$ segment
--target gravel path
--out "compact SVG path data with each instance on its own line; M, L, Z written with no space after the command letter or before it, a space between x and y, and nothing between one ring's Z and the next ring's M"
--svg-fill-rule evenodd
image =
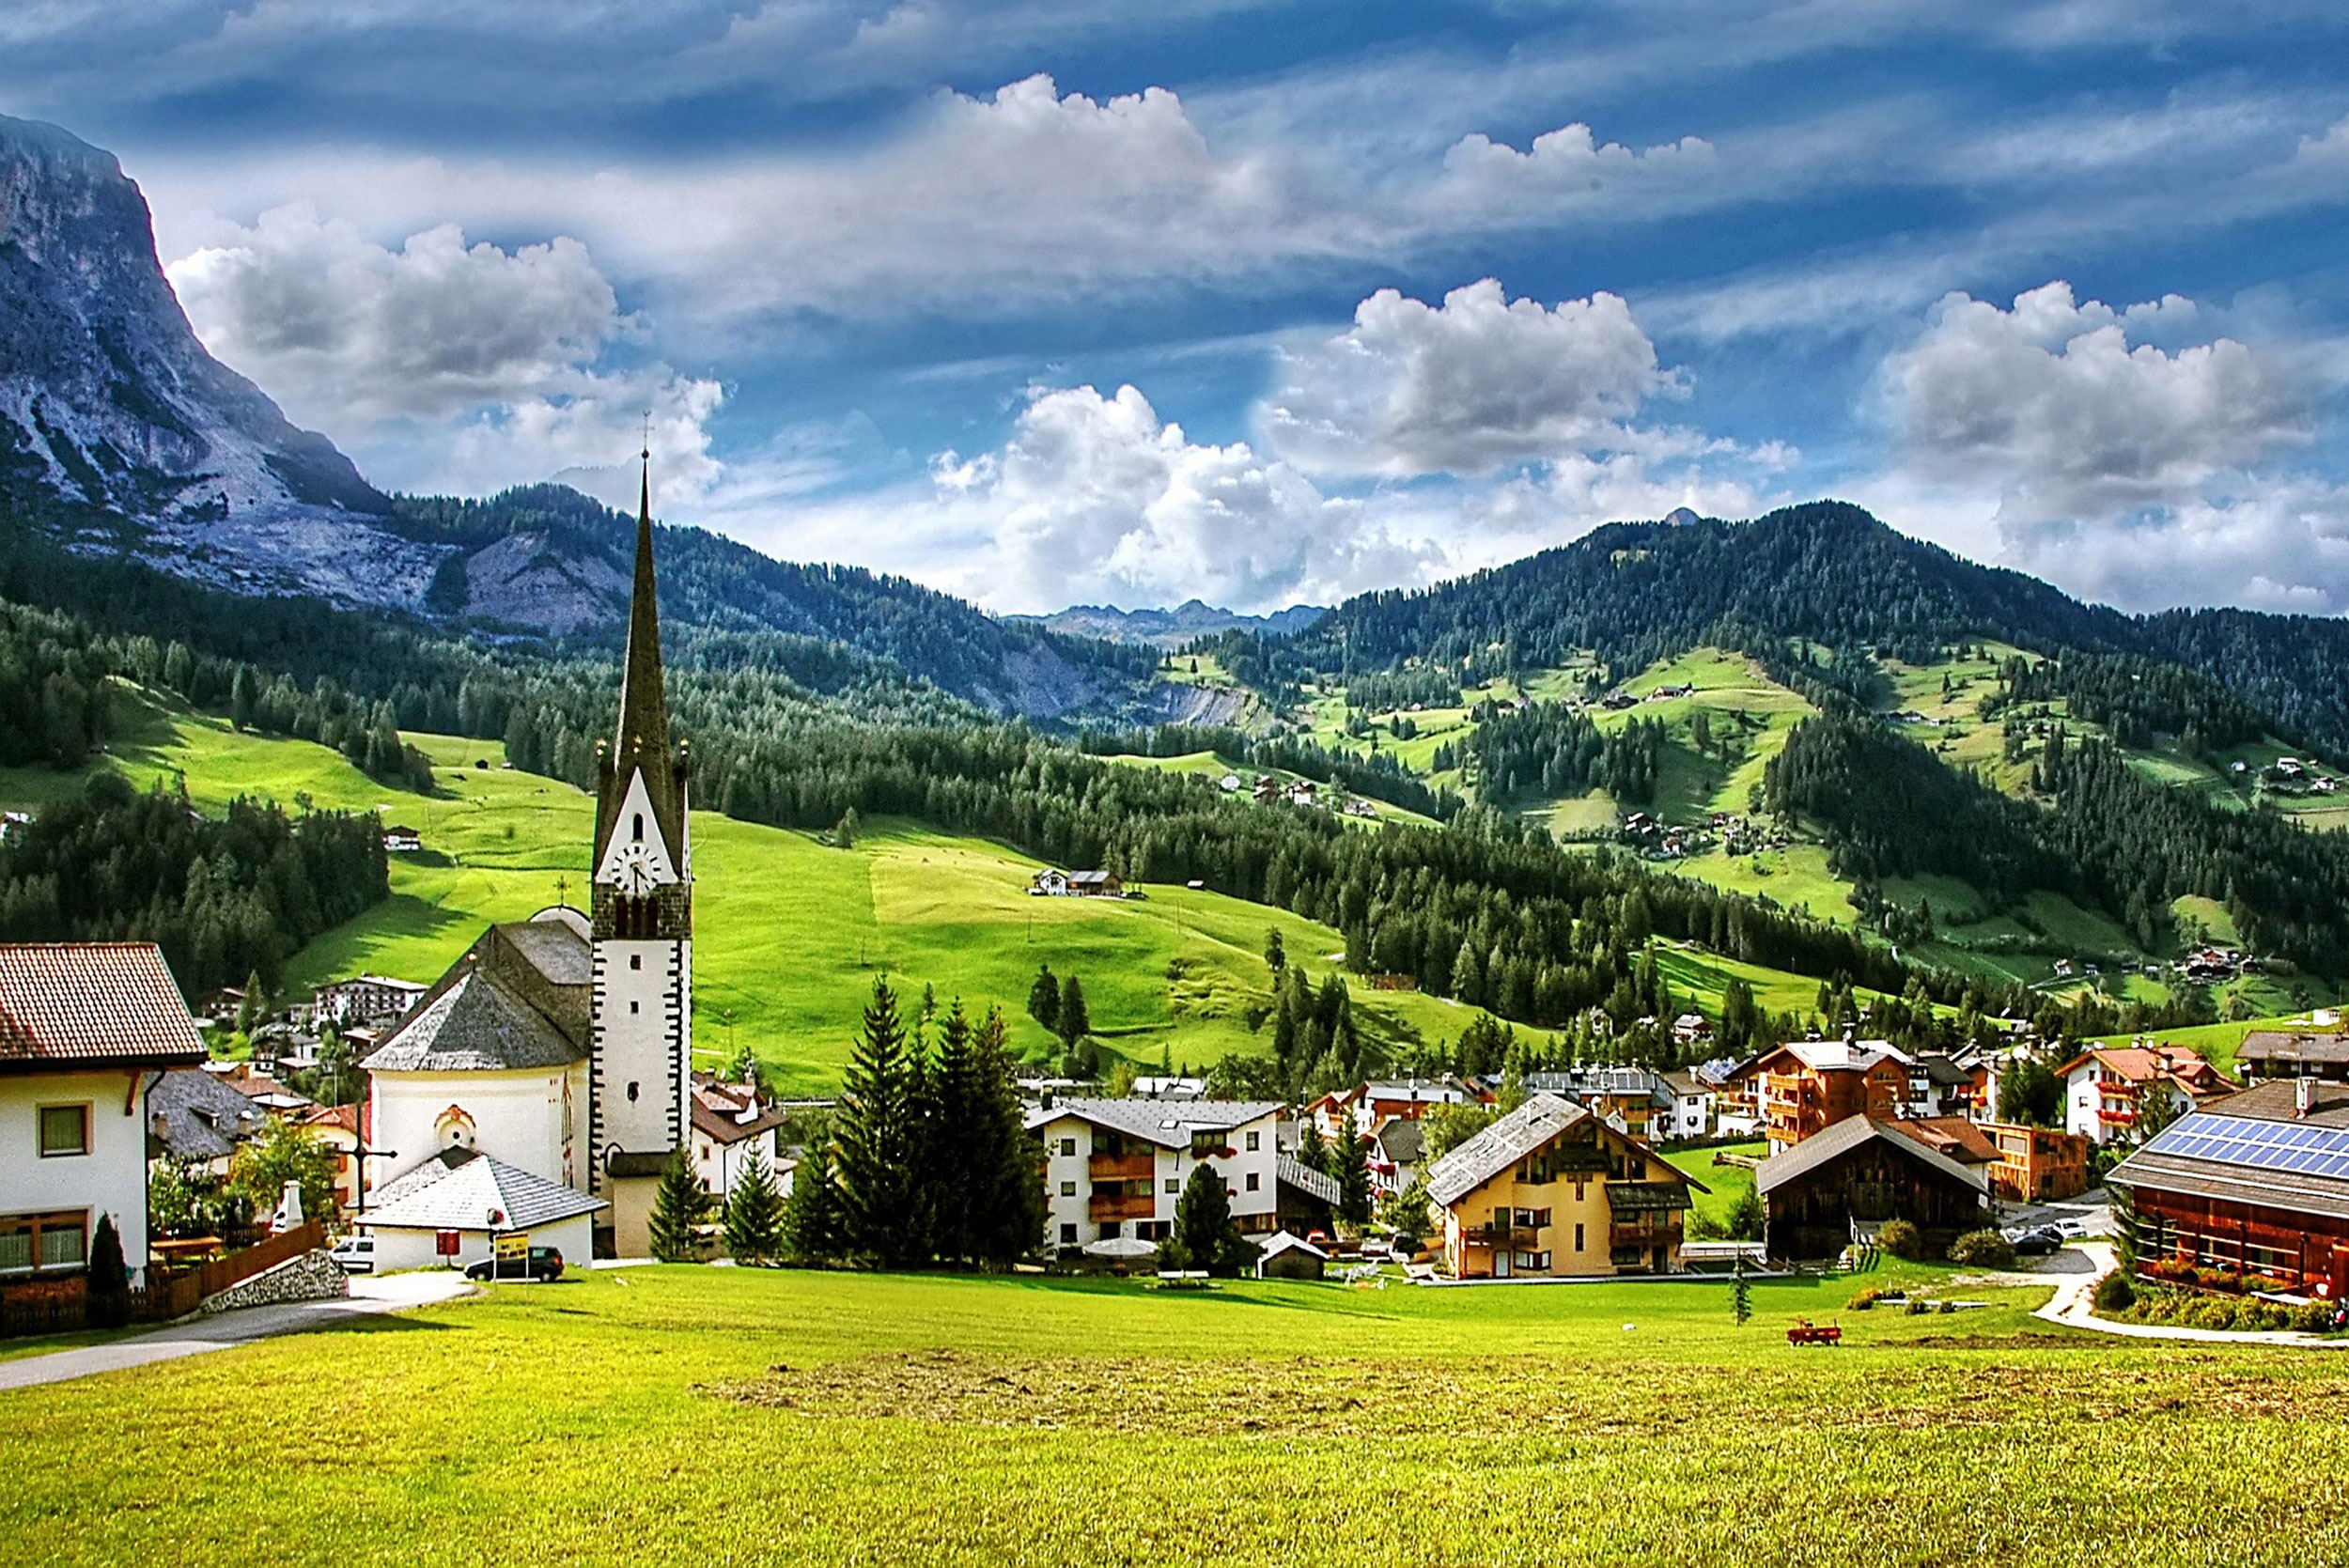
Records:
M149 1364L252 1343L265 1338L331 1327L348 1320L444 1301L474 1293L476 1289L453 1271L428 1271L378 1278L353 1278L350 1298L260 1307L199 1318L104 1343L0 1361L0 1389L36 1386Z

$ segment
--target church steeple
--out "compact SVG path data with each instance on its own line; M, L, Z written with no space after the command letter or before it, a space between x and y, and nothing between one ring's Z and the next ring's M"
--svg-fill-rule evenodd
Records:
M640 775L662 846L672 861L681 862L684 851L684 808L686 764L682 748L671 744L661 650L653 532L649 510L649 447L644 452L632 589L617 722L613 740L599 750L599 805L595 855L602 862L633 780Z

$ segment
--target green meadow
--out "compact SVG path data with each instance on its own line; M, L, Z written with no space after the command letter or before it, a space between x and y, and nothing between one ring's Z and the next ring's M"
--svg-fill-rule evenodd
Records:
M1725 1281L1434 1288L1231 1283L1206 1294L1160 1293L1132 1282L879 1276L669 1266L600 1272L374 1322L0 1397L0 1522L26 1562L214 1565L504 1563L1308 1563L2295 1564L2329 1559L2349 1481L2321 1458L2349 1389L2349 1359L2298 1350L2127 1343L2055 1329L2026 1315L2046 1291L1915 1268L1868 1277L1987 1305L1950 1315L1846 1311L1854 1279L1757 1283L1741 1327ZM1783 1330L1799 1319L1841 1324L1841 1348L1790 1348Z

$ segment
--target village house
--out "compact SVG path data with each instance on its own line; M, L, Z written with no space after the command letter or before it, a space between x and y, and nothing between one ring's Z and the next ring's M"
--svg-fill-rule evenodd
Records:
M423 984L373 974L363 974L319 986L314 994L315 1021L321 1024L332 1021L334 1025L392 1023L400 1018L429 987Z
M148 1158L203 1167L213 1174L225 1176L236 1148L263 1128L271 1114L216 1074L195 1067L181 1067L161 1074L148 1094Z
M1337 1184L1282 1152L1278 1137L1281 1108L1278 1102L1066 1098L1029 1112L1025 1124L1044 1143L1048 1244L1069 1250L1129 1239L1154 1243L1166 1238L1185 1182L1203 1166L1216 1172L1229 1191L1232 1213L1244 1234L1266 1235L1284 1227L1303 1233L1328 1229Z
M2003 1201L2026 1203L2040 1203L2062 1200L2085 1192L2092 1185L2091 1161L2094 1146L2090 1139L2061 1130L2000 1122L1982 1122L1975 1125L1996 1144L1999 1158L1989 1172L1994 1193Z
M79 1274L87 1265L91 1239L101 1217L111 1217L134 1281L148 1265L148 1096L163 1073L202 1063L206 1049L160 949L149 942L0 945L0 1290L10 1281Z
M2337 1017L2332 1028L2296 1031L2254 1031L2246 1034L2236 1053L2236 1068L2254 1082L2307 1077L2337 1082L2349 1081L2349 1033L2341 1032Z
M2181 1265L2242 1273L2274 1282L2270 1288L2305 1292L2336 1301L2349 1299L2349 1086L2310 1079L2274 1081L2198 1106L2123 1160L2106 1180L2130 1192L2137 1271L2143 1276Z
M1759 1057L1749 1057L1741 1060L1723 1057L1701 1063L1689 1070L1697 1082L1712 1090L1711 1121L1715 1135L1724 1137L1752 1137L1761 1132Z
M1035 873L1029 890L1033 896L1094 896L1121 897L1125 894L1122 879L1112 873L1101 870L1067 872L1053 867Z
M2134 1141L2136 1125L2148 1107L2158 1105L2167 1112L2186 1110L2235 1092L2241 1086L2220 1075L2208 1061L2186 1047L2142 1042L2124 1047L2100 1047L2080 1053L2057 1071L2064 1085L2065 1129L2099 1144Z
M1657 1077L1672 1099L1665 1126L1657 1133L1660 1141L1693 1140L1710 1136L1713 1130L1713 1109L1717 1092L1692 1070L1665 1071Z
M1424 1159L1425 1129L1423 1118L1391 1117L1373 1133L1367 1155L1367 1165L1374 1186L1387 1193L1398 1193L1409 1187Z
M1266 1241L1255 1268L1257 1279L1270 1279L1317 1281L1323 1279L1330 1255L1323 1250L1285 1230L1276 1233Z
M1691 1205L1690 1188L1702 1187L1586 1108L1553 1094L1535 1093L1517 1109L1426 1168L1429 1199L1441 1214L1445 1265L1457 1280L1661 1274L1679 1270L1684 1214Z
M387 853L416 853L422 849L421 833L415 827L400 824L384 825L381 831L382 846Z
M1911 1106L1910 1058L1886 1042L1847 1040L1790 1042L1763 1056L1752 1070L1758 1080L1760 1115L1773 1154L1780 1153L1849 1117L1866 1115L1888 1119L1903 1115Z
M1663 1141L1675 1136L1677 1093L1661 1075L1644 1067L1581 1065L1560 1071L1540 1071L1525 1075L1524 1086L1528 1091L1553 1094L1582 1104L1617 1129L1643 1141Z
M786 1110L763 1095L754 1084L723 1084L711 1075L697 1074L692 1091L691 1164L705 1189L720 1202L729 1197L754 1153L762 1157L779 1190L786 1194L796 1162L786 1158L780 1132L789 1118Z
M295 1122L317 1142L334 1152L335 1157L334 1188L337 1204L347 1212L358 1207L365 1188L372 1186L364 1168L359 1132L362 1107L355 1105L316 1106L296 1115Z
M1836 1257L1850 1242L1871 1239L1883 1223L1901 1218L1922 1231L1930 1255L1937 1255L1956 1235L1989 1223L1990 1182L1981 1163L1964 1163L1907 1124L1864 1113L1842 1118L1766 1159L1756 1171L1756 1184L1768 1214L1766 1234L1769 1257L1786 1262Z

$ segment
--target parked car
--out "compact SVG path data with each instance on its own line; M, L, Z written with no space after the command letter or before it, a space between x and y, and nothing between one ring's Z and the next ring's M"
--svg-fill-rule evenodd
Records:
M351 1234L336 1240L329 1250L330 1257L348 1274L371 1274L374 1270L375 1239L370 1235Z
M2061 1249L2063 1237L2051 1227L2044 1226L2027 1230L2010 1239L2016 1253L2021 1256L2048 1256Z
M526 1259L481 1259L465 1268L467 1280L550 1282L562 1277L565 1265L562 1254L553 1248L531 1247Z

